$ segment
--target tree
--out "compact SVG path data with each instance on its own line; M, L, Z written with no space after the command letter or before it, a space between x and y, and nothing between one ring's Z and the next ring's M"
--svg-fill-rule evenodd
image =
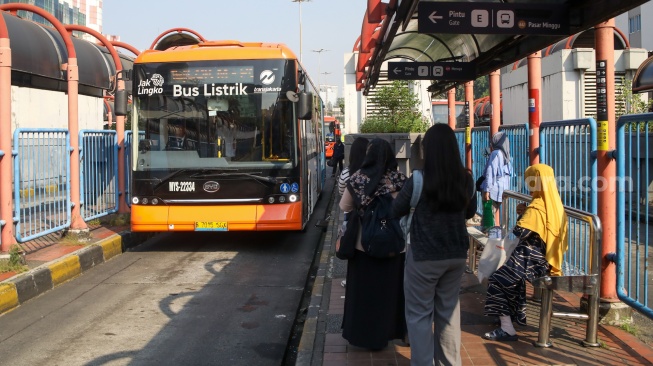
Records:
M408 82L404 81L395 81L390 85L379 88L375 95L371 97L371 103L377 105L377 110L365 119L361 125L360 129L362 133L396 133L425 132L429 126L428 120L417 110L419 100L415 94L410 90Z
M652 101L644 101L641 94L634 94L632 91L632 80L624 78L622 84L616 88L615 105L615 120L623 115L632 114L639 114L648 112L651 106Z
M345 113L345 99L341 97L339 98L337 98L336 103L340 111L343 116Z

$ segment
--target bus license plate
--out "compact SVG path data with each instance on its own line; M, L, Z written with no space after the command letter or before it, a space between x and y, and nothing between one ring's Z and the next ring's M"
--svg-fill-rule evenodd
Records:
M195 222L195 231L228 231L228 223L224 221L214 222L207 222L201 221L203 222Z

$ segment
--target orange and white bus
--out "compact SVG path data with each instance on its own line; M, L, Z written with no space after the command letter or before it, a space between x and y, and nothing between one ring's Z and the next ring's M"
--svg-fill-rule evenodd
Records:
M333 154L333 149L337 138L341 138L340 122L336 118L332 116L324 116L324 125L328 132L325 135L325 157L328 159L332 158Z
M134 232L190 231L247 231L302 230L308 222L324 184L323 104L316 89L294 53L283 44L249 43L234 41L206 41L200 38L186 37L176 45L173 38L140 54L133 65L133 103L132 116L133 136L141 136L141 140L133 145L131 227Z

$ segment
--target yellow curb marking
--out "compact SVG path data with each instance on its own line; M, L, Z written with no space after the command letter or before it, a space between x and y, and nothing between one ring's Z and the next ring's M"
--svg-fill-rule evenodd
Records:
M6 283L4 284L0 284L0 313L3 313L16 307L19 305L17 290L14 283Z
M104 241L99 243L102 248L104 256L105 261L113 257L122 253L121 235L120 237L119 235L115 237Z
M53 285L56 286L73 278L81 274L81 268L78 256L72 255L59 262L53 264L49 266L51 273L52 277Z

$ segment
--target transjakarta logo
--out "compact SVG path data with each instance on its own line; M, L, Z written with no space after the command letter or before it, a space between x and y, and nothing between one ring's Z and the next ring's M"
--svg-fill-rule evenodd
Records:
M139 82L137 94L140 95L146 95L151 96L155 94L160 94L164 92L162 86L164 82L164 78L159 74L153 74L151 78L146 80L142 80Z
M275 79L275 76L272 70L264 70L260 75L260 80L263 85L269 85L273 83Z
M208 85L204 84L201 91L204 96L219 96L242 95L248 95L247 86L241 83L231 84L232 85L226 84L220 85L212 84ZM173 97L185 96L188 97L200 95L200 87L185 87L181 85L173 85Z

